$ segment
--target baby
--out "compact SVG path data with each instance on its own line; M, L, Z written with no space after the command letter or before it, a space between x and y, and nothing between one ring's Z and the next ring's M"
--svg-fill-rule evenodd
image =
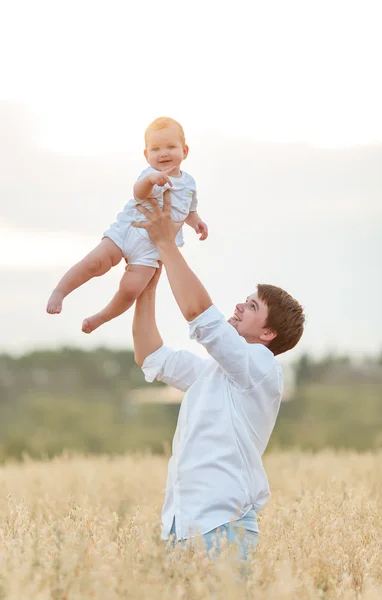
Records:
M84 320L82 326L82 332L90 333L104 323L120 315L129 309L150 281L159 265L158 261L159 255L146 230L134 227L132 223L148 220L136 208L137 204L151 208L146 198L155 197L159 205L163 207L163 192L167 189L171 189L171 215L174 221L184 221L200 235L200 240L205 240L208 236L208 229L197 213L197 198L195 181L192 176L181 170L182 161L187 158L189 149L186 144L183 128L178 122L170 118L164 117L156 119L146 130L144 154L149 166L140 176L134 186L134 198L127 203L122 213L117 216L117 221L104 233L104 237L97 247L78 263L71 267L62 278L48 300L47 313L56 314L61 312L63 300L68 294L92 278L104 274L124 258L128 264L120 283L119 289L109 304L100 312ZM184 246L182 228L175 239L178 246Z

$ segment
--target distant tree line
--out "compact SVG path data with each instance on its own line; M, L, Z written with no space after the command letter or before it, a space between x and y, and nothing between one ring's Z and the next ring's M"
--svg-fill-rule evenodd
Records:
M295 383L297 387L310 383L326 383L341 379L341 383L360 381L365 381L382 382L382 351L377 357L365 357L361 360L355 360L346 355L327 354L321 358L316 358L304 353L293 365L293 369L295 377Z
M0 355L0 460L21 459L25 454L35 457L51 457L66 450L84 453L105 453L112 454L144 450L161 453L170 446L180 406L156 403L139 405L134 402L131 390L146 385L141 369L136 366L132 350L112 350L103 348L87 351L71 348L63 348L58 350L31 352L19 357ZM294 363L295 387L282 404L269 449L296 446L304 449L317 450L325 447L367 449L382 448L382 355L362 361L352 361L349 357L329 355L319 359L304 354Z
M57 350L36 351L28 353L19 357L15 357L5 354L0 355L0 402L11 400L31 391L40 391L46 394L76 395L83 394L85 398L93 398L100 395L119 395L134 387L138 387L146 384L141 370L135 363L133 350L112 350L104 348L100 348L90 351L65 347Z
M65 347L57 350L34 351L17 357L6 354L0 354L0 403L14 399L30 391L66 395L76 395L83 394L85 399L101 395L122 395L130 389L146 385L141 369L135 364L133 350L114 350L103 348L87 351L76 348ZM347 367L345 372L358 371L382 367L382 351L379 356L363 360L362 364L358 361L356 366L349 356L329 354L319 359L304 353L293 365L296 386L325 381L329 374L336 370L344 371L343 366Z

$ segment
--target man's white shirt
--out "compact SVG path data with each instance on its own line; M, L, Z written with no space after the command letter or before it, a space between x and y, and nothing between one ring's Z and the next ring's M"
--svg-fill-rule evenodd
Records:
M245 516L252 507L257 511L263 507L271 493L261 458L269 440L280 408L283 386L283 377L280 364L269 349L261 344L248 344L213 305L190 323L190 336L205 347L211 358L204 359L184 350L176 351L164 345L146 358L142 367L146 380L151 382L156 378L186 393L181 405L169 463L165 500L162 515L162 538L168 539L174 517L177 540L205 533L225 523Z

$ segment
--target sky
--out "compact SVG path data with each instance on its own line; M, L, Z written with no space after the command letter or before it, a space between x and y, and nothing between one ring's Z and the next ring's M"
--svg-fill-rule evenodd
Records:
M216 304L228 316L259 281L283 286L302 302L307 314L306 333L294 355L306 351L320 354L330 351L357 355L378 353L382 346L382 321L380 317L382 234L382 91L379 77L382 42L380 27L382 8L379 1L283 1L189 2L166 0L162 2L73 1L59 2L0 2L0 350L16 353L68 344L89 348L101 345L116 347L130 346L132 311L88 336L80 332L82 319L100 309L111 297L123 272L120 266L104 277L93 281L67 298L62 315L53 317L44 313L47 296L63 272L92 248L129 198L136 178L146 165L143 156L143 132L156 116L168 115L182 122L191 151L183 167L197 179L200 215L209 223L210 238L201 244L191 230L186 231L184 254L210 292ZM159 288L158 319L166 343L193 348L164 276Z

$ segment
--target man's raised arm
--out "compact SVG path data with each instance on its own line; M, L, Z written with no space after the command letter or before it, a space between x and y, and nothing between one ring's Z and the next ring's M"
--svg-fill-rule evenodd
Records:
M239 336L236 330L226 322L223 316L212 304L210 296L200 281L187 264L177 247L174 240L179 227L171 218L169 198L165 196L164 209L160 210L156 202L151 200L153 213L141 207L140 211L147 216L148 222L138 224L147 229L151 238L156 245L161 259L165 266L173 294L184 316L191 324L191 337L203 344L207 351L221 367L230 379L243 389L253 388L274 366L273 354L262 345L253 345L246 343L243 337ZM184 379L188 382L192 380L199 365L195 362L192 369L192 377L188 375ZM173 371L180 372L178 367Z
M151 382L156 379L185 392L197 379L209 361L184 350L175 351L164 345L156 324L155 313L155 301L156 289L161 269L157 269L156 274L136 301L133 325L133 333L135 357L136 362L143 370L146 381Z
M158 330L155 317L155 308L156 288L160 275L161 269L157 269L155 274L142 294L136 300L134 317L133 322L133 333L135 360L139 367L143 365L145 358L157 350L163 345L163 341Z
M165 194L163 211L160 210L156 201L150 200L153 208L152 212L141 207L138 209L147 217L148 222L136 224L136 226L145 228L156 245L161 259L165 266L173 294L184 316L190 323L191 337L201 343L210 355L220 366L225 372L227 376L241 388L247 390L255 387L266 374L277 369L272 352L261 344L249 344L230 324L226 322L223 316L212 303L210 296L200 281L187 264L175 243L175 237L180 226L171 219L169 197ZM282 379L277 372L275 379L277 389L282 386Z
M181 311L186 320L190 322L205 311L212 305L212 301L206 289L188 265L179 250L175 243L175 237L182 224L173 222L170 212L170 191L165 191L163 212L158 206L155 200L151 200L153 213L141 206L137 206L138 210L147 217L148 221L134 224L137 228L145 228L148 232L152 241L156 244L161 260L165 266L171 289Z

